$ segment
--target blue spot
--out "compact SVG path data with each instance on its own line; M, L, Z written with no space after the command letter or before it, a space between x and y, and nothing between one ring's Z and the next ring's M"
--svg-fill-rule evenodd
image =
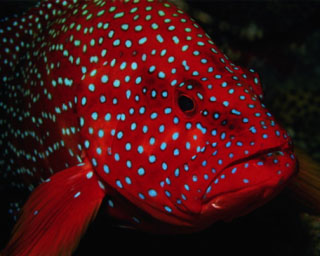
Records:
M174 140L177 140L179 136L179 132L175 132L172 136L173 141Z
M177 168L174 173L175 176L178 177L180 173L180 172L179 168Z
M140 106L139 112L140 114L144 114L146 109L144 109L146 108L142 106L141 108Z
M97 120L98 118L98 113L97 112L93 112L91 116L93 120Z
M174 156L178 156L179 154L179 149L175 148L177 149L174 149L173 154Z
M224 101L223 104L226 108L227 107L229 106L229 102L228 101Z
M160 125L159 127L159 131L160 133L164 132L165 128L165 126L164 125Z
M161 35L159 33L156 37L159 42L161 43L165 42L164 41Z
M143 133L147 133L148 131L148 126L146 125L144 125L142 129Z
M119 161L120 159L120 157L118 153L115 153L114 157L116 161Z
M206 132L206 128L203 127L201 123L197 123L196 126L202 133L203 134L207 133Z
M103 83L107 83L108 81L108 76L107 75L103 75L101 78L101 82Z
M237 171L237 168L235 166L231 171L232 175L233 174Z
M140 154L142 154L144 150L143 146L139 145L137 149Z
M97 154L99 154L99 156L102 152L101 148L98 147L96 150Z
M254 135L256 132L256 128L253 126L252 125L249 129Z
M233 109L232 108L231 113L237 115L241 115L241 112L235 109Z
M164 206L164 208L167 212L171 213L172 211L172 209L168 206Z
M220 115L220 114L216 112L216 113L213 114L214 119L217 119L215 120L219 119Z
M164 111L165 114L169 114L173 111L172 110L169 106L168 108L165 108Z
M135 130L137 126L136 123L132 123L131 126L131 130Z
M141 45L147 42L147 37L142 37L144 38L139 39L138 43Z
M236 143L236 145L241 147L242 145L243 147L243 143L239 141Z
M167 166L168 167L166 163L164 161L162 164L162 168L163 170L167 170Z
M103 95L100 96L100 101L101 103L105 103L106 101L106 97Z
M159 115L155 112L151 114L150 117L152 119L156 119L158 116Z
M215 96L211 96L210 99L211 102L215 102L216 101L216 97Z
M249 184L249 180L247 179L243 179L243 182L247 184L248 182Z
M126 143L125 147L127 151L131 150L131 145L128 141L128 143Z
M97 166L97 162L95 158L91 158L93 159L91 161L93 166Z
M101 139L104 135L104 132L101 128L98 132L98 135Z
M104 172L108 174L110 171L109 167L107 166L109 165L104 165L103 168Z
M120 130L117 134L117 138L120 139L123 137L123 132L121 131Z
M168 92L167 91L163 91L161 94L163 98L166 98L168 96Z
M149 144L152 145L156 144L155 143L155 138L153 137L152 136L149 140Z
M95 88L95 85L93 84L89 84L88 89L92 92L94 92Z
M179 44L179 38L177 36L173 36L172 39L173 40L175 44Z
M127 160L126 163L127 167L130 168L132 167L132 162L129 160Z
M160 71L158 74L158 77L162 79L164 79L166 76L164 72Z
M145 198L145 196L141 193L139 193L138 196L142 199L144 200Z
M142 80L142 78L140 76L136 78L135 82L136 84L140 84Z
M120 85L120 80L114 80L113 85L115 87L119 87Z
M141 176L145 174L145 172L144 167L143 169L142 167L138 169L138 174Z
M184 187L188 192L190 189L189 185L185 184Z
M126 177L125 180L127 184L131 185L132 183L131 179L128 177Z
M156 158L155 155L151 155L150 157L149 155L149 162L152 163L156 162Z
M172 56L171 55L168 59L169 64L170 63L174 62L175 58Z
M106 122L107 121L110 121L111 119L111 114L109 113L107 113L104 118Z
M119 188L123 188L122 184L120 180L118 180L117 179L116 184Z
M156 197L157 195L157 194L156 190L152 189L151 188L148 192L149 196L152 197Z

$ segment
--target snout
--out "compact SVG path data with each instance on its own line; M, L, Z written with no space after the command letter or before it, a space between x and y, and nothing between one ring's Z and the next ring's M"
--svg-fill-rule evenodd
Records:
M236 217L244 215L265 203L275 196L280 192L287 182L296 172L296 161L291 149L287 149L270 152L265 153L252 158L248 158L238 162L228 167L221 173L220 178L215 179L207 189L205 194L202 208L199 220L204 226L219 220L224 220L228 221Z

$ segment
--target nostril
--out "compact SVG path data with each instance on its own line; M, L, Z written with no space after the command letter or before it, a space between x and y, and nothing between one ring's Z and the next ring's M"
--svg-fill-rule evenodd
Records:
M228 126L230 130L232 130L236 127L235 126L231 124Z
M222 121L221 124L222 126L226 126L228 123L228 119L227 121L226 119Z
M212 115L212 116L214 120L218 120L220 117L220 113L218 112L214 112Z

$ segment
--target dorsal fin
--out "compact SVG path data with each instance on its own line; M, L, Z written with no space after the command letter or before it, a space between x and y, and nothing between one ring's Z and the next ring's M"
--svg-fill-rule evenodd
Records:
M26 255L31 256L42 256L70 255L77 245L82 235L91 221L95 216L105 195L105 188L93 171L89 162L66 169L55 174L49 179L37 187L33 192L22 209L21 215L13 231L12 237L7 246L2 253L3 256L22 256Z

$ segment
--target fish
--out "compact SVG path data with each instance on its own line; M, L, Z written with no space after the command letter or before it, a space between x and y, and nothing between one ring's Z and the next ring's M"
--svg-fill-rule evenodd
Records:
M189 16L170 2L154 0L89 0L46 0L40 2L21 16L3 20L0 25L1 57L0 125L2 132L0 136L1 158L0 162L1 178L6 184L29 196L23 206L10 211L19 215L10 240L1 255L71 255L88 226L94 219L98 211L122 221L128 226L148 232L185 233L203 230L218 221L228 221L248 213L267 202L281 191L297 171L297 162L290 137L263 104L263 92L258 74L253 70L237 66L221 52L208 34Z

